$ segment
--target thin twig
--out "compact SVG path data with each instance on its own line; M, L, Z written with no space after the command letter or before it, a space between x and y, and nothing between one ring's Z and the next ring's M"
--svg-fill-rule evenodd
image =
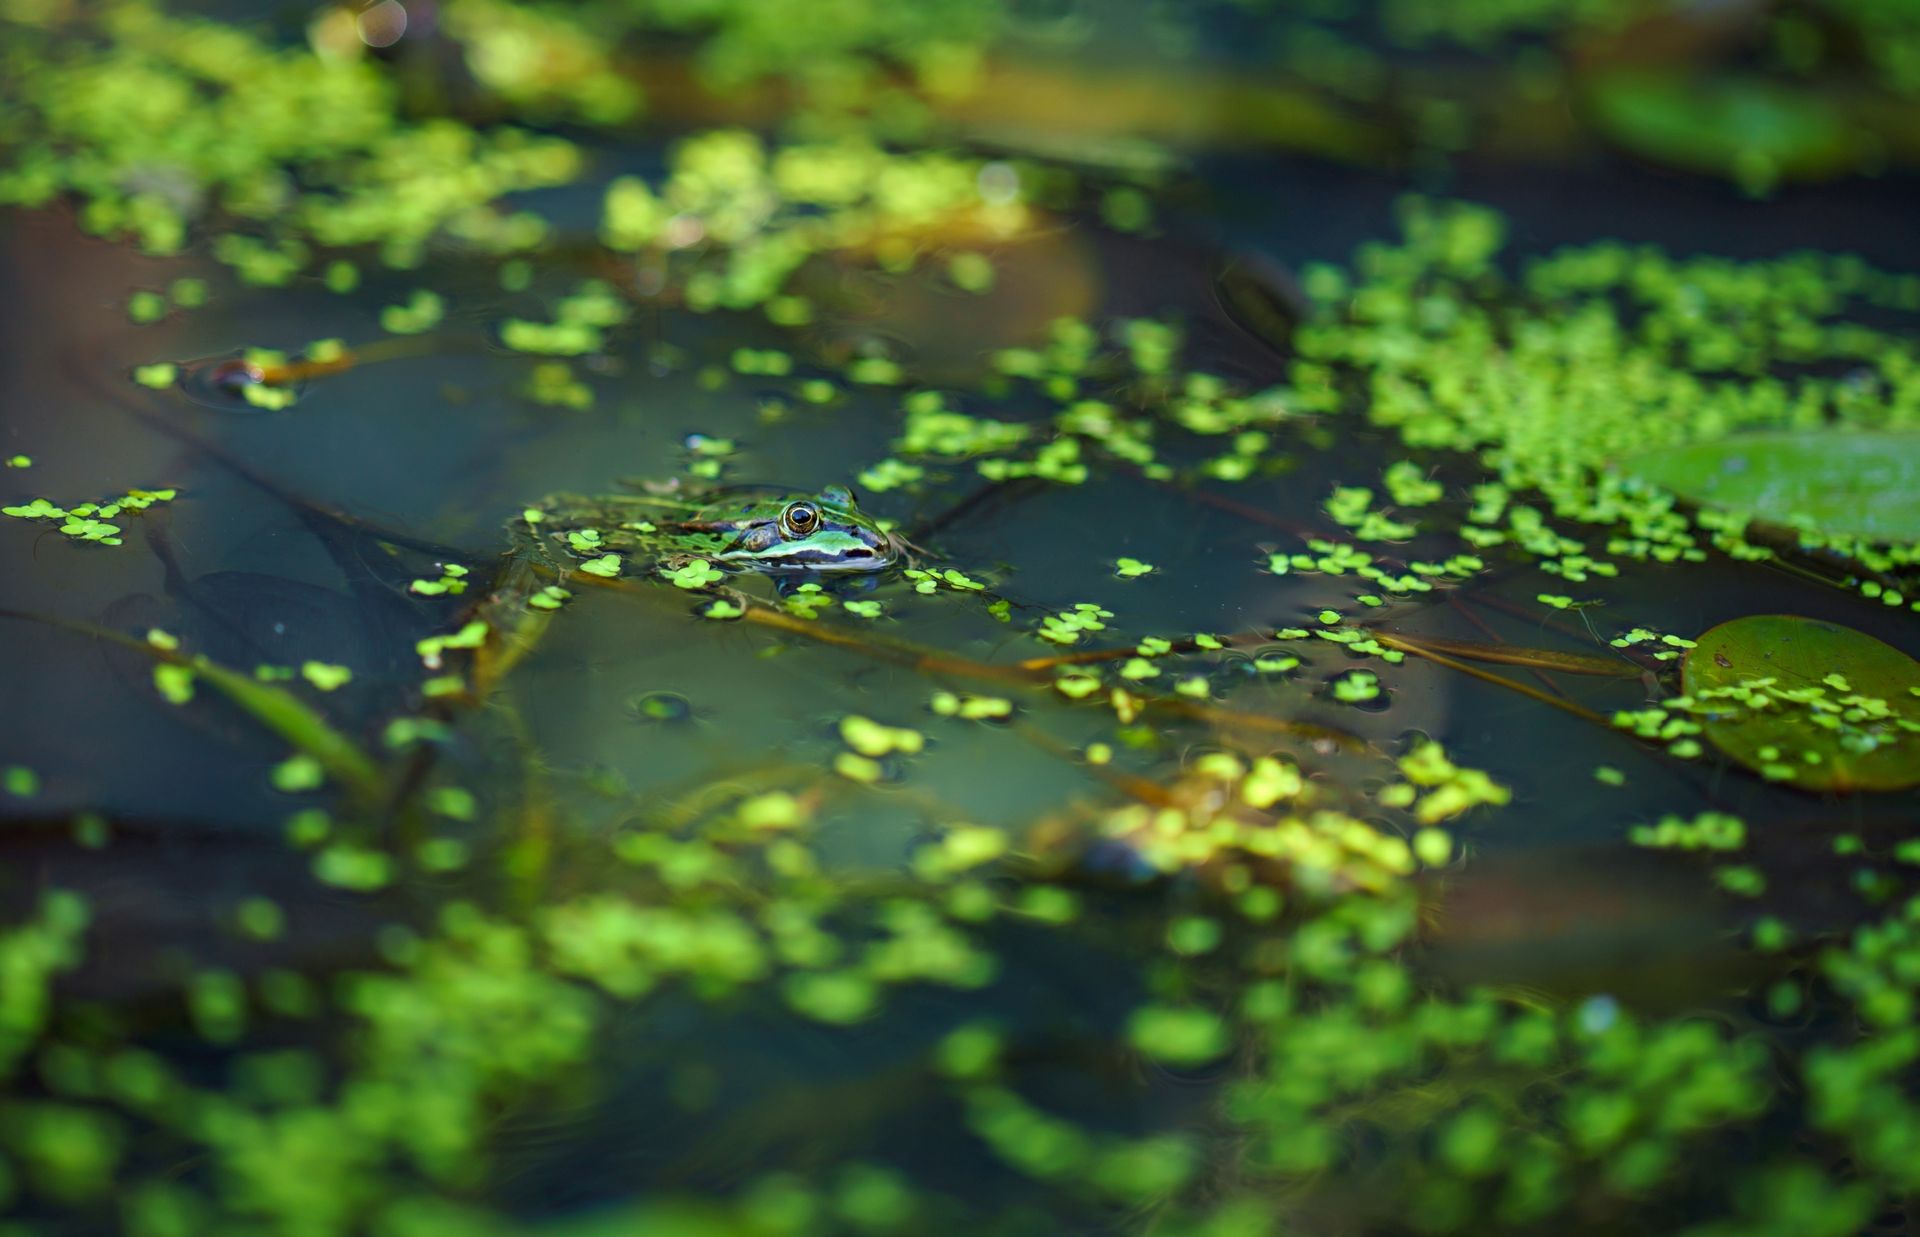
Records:
M1605 727L1611 725L1606 718L1582 706L1442 654L1416 643L1382 632L1375 631L1374 636L1381 644L1425 659L1481 680L1519 693L1597 725Z

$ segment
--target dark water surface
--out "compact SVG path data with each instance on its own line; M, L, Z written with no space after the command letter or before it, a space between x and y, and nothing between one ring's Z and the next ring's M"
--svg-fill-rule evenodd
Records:
M7 621L0 761L38 773L37 795L1 800L0 891L21 909L50 887L82 892L93 914L86 960L62 985L76 1042L101 1020L210 1090L233 1086L232 1060L252 1052L310 1052L333 1085L361 1050L339 1011L308 1021L257 1013L236 1036L206 1038L178 995L195 975L301 975L318 985L413 963L445 907L461 899L510 921L599 896L654 906L662 888L731 916L813 896L792 872L759 889L764 859L748 858L711 888L619 849L632 836L698 837L702 819L743 795L784 788L806 801L821 895L809 913L856 949L880 936L873 916L913 916L913 857L958 823L1002 828L1030 866L984 881L1012 906L1027 882L1071 896L1078 915L1062 927L1034 907L959 926L989 967L976 982L904 981L847 1025L798 1015L773 983L661 977L606 1002L562 1067L492 1075L475 1102L492 1168L480 1180L391 1166L525 1231L616 1232L636 1199L741 1199L776 1172L859 1197L857 1164L927 1194L915 1231L1109 1231L1141 1228L1145 1204L1012 1170L976 1133L982 1120L926 1060L955 1028L990 1023L1005 1039L1002 1077L1027 1103L1104 1137L1182 1136L1202 1150L1192 1189L1232 1179L1237 1137L1220 1112L1258 1071L1250 1048L1183 1065L1142 1059L1124 1029L1144 1000L1189 1000L1231 1012L1260 965L1246 924L1218 954L1180 962L1164 953L1169 923L1224 914L1225 896L1202 870L1152 874L1124 836L1089 842L1134 777L1180 800L1205 752L1262 750L1218 718L1155 715L1129 726L1041 687L1007 686L694 613L705 600L661 584L577 595L483 704L424 701L417 641L453 630L508 562L510 520L545 495L676 476L690 462L689 434L736 440L725 478L814 492L875 464L901 429L897 389L850 386L823 408L793 399L791 381L704 373L740 346L790 346L766 325L661 308L638 314L586 375L597 404L577 413L525 400L526 360L497 347L490 328L596 273L554 262L527 293L503 293L487 264L451 252L338 297L309 281L267 292L222 283L208 308L143 328L125 324L125 292L214 267L128 257L49 212L0 221L0 297L31 310L0 315L0 451L31 453L33 469L4 477L7 501L176 486L178 501L128 521L124 547L81 546L26 521L0 521L0 605L136 634L160 627L222 665L342 664L354 680L322 701L333 726L376 752L395 717L436 716L445 738L417 749L414 781L470 789L475 818L431 821L472 857L444 872L403 864L377 892L314 879L312 854L285 843L288 817L338 800L271 784L288 744L205 686L186 707L157 697L148 656L40 623ZM1328 694L1349 663L1331 644L1272 641L1198 664L1219 704L1334 729L1398 755L1417 731L1512 790L1511 804L1451 821L1457 859L1419 878L1424 929L1405 959L1421 991L1497 989L1543 1009L1757 1027L1783 963L1739 947L1760 912L1791 917L1803 932L1846 931L1870 915L1829 838L1856 832L1880 847L1912 816L1911 796L1810 797L1713 763L1662 760L1632 738L1435 664L1411 659L1385 675L1385 704L1355 709ZM1095 648L1163 635L1314 626L1321 609L1351 607L1351 580L1260 571L1269 551L1330 533L1321 506L1334 483L1370 483L1402 450L1354 419L1328 433L1282 428L1291 468L1233 486L1170 484L1104 461L1082 486L1006 486L925 536L926 565L961 569L1010 602L1006 623L959 593L921 600L894 574L838 598L886 605L882 621L821 620L995 667L1056 652L1028 637L1041 615L1093 600L1117 612ZM1091 318L1168 313L1189 321L1190 365L1258 386L1284 377L1285 357L1222 313L1209 272L1220 250L1263 254L1290 267L1335 260L1386 230L1396 183L1309 163L1249 168L1222 161L1160 239L1083 232L1059 269L1089 288ZM1788 193L1725 224L1726 193L1627 168L1525 179L1464 168L1453 190L1506 208L1521 255L1602 233L1740 257L1839 244L1896 269L1915 259L1908 184ZM432 348L318 380L284 413L213 407L126 381L134 365L378 335L378 311L421 286L442 289L453 309ZM1602 617L1691 633L1754 610L1828 617L1914 651L1911 618L1765 569L1722 561L1682 568L1636 566L1597 587ZM1463 588L1470 602L1390 605L1386 626L1408 635L1605 652L1577 614L1542 614L1540 575L1516 569ZM1625 826L1710 810L1740 815L1775 886L1762 905L1717 894L1704 864L1627 844ZM982 323L963 301L929 309L907 291L878 320L928 372L964 370L990 348L1033 342L1018 313ZM1265 741L1315 764L1327 803L1398 834L1406 821L1368 798L1392 777L1391 761L1294 735ZM1371 1148L1356 1137L1292 1212L1304 1232L1398 1228L1368 1201ZM869 789L831 773L850 713L925 732L925 751L886 758L886 780ZM870 511L911 530L976 497L980 478L948 464L920 491L869 494ZM1716 1214L1697 1181L1661 1194L1644 1216L1615 1200L1571 1222L1592 1231L1649 1231ZM382 1069L434 1071L468 1051L424 1014L420 1045L383 1047ZM957 722L927 712L938 689L1010 696L1012 723ZM1557 689L1602 715L1646 702L1641 681L1560 678ZM126 1137L128 1171L171 1171L172 1137L141 1126ZM269 941L234 934L236 906L261 897L278 905L287 929ZM1769 1032L1783 1057L1836 1028L1838 1005ZM1781 1115L1740 1133L1766 1156L1789 1153L1803 1132ZM470 568L464 598L409 593L442 560ZM965 410L1023 421L1046 407L967 394ZM52 1233L93 1226L36 1201L23 1214ZM1303 656L1296 673L1263 676L1251 663L1262 651ZM815 337L827 349L876 325L853 314ZM106 819L106 846L74 841L76 812ZM552 1005L499 1012L514 1037ZM406 853L392 815L366 845ZM1720 1180L1742 1156L1728 1143L1701 1170ZM1120 555L1157 566L1139 581L1114 578ZM635 704L661 692L680 698L663 720ZM1116 746L1111 766L1082 759L1090 743ZM770 581L741 578L747 594L778 602ZM1624 787L1594 779L1601 765L1630 770Z

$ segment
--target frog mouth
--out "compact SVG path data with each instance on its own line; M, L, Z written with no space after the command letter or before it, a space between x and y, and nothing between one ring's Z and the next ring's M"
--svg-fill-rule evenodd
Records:
M807 573L814 574L847 574L876 572L887 568L899 559L899 547L891 537L879 544L865 543L820 547L796 545L772 555L763 553L744 561L735 560L737 566L767 574Z

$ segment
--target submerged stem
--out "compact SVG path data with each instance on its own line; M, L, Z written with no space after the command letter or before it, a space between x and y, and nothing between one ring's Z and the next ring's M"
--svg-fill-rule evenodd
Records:
M1608 719L1589 709L1544 691L1489 672L1468 663L1446 655L1427 645L1375 630L1373 636L1382 644L1492 684L1506 688L1600 726L1610 726Z
M1523 666L1534 669L1598 677L1637 679L1643 674L1639 666L1619 660L1582 654L1495 644L1483 644L1425 636L1389 635L1376 628L1368 628L1372 635L1383 644L1420 655L1437 654L1464 660Z
M0 617L42 624L137 651L161 663L189 668L237 707L316 762L363 807L377 806L384 797L386 778L377 763L311 707L284 689L260 682L199 656L164 648L111 629L80 620L0 608Z

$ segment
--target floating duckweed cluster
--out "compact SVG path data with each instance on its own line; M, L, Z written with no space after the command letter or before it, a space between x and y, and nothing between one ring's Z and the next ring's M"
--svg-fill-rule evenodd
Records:
M148 490L134 489L116 498L76 504L69 508L60 507L43 498L36 498L27 503L0 507L0 514L17 519L57 522L57 531L78 542L114 546L123 545L122 526L110 522L126 513L141 513L157 503L169 503L178 496L175 489Z
M1655 825L1634 827L1629 836L1636 845L1660 848L1675 848L1687 850L1739 850L1744 846L1746 838L1745 824L1739 818L1716 812L1703 812L1690 821L1673 815L1665 816Z
M983 933L1078 932L1079 898L1057 885L982 880L1009 856L1002 831L955 824L915 855L920 885L871 902L837 890L806 846L820 800L805 784L711 801L689 818L669 809L616 835L612 849L639 887L553 898L527 922L452 901L430 925L383 935L384 966L342 976L332 1002L352 1030L339 1082L311 1051L239 1052L240 1029L306 1026L328 1003L295 973L201 973L183 995L202 1038L233 1055L230 1086L216 1090L137 1049L46 1040L47 1011L8 1017L22 1052L40 1045L51 1098L21 1107L9 1128L27 1188L80 1208L103 1203L128 1141L197 1149L224 1185L203 1195L194 1175L138 1180L118 1192L126 1224L147 1231L174 1215L335 1231L448 1211L487 1171L487 1113L594 1086L588 1048L631 1010L682 992L719 1007L769 985L795 1016L832 1028L867 1022L921 985L965 993L991 983L1001 968ZM1488 1213L1510 1223L1538 1222L1593 1191L1647 1198L1682 1186L1725 1128L1754 1120L1775 1100L1771 1064L1758 1042L1703 1019L1644 1025L1601 998L1558 1012L1485 994L1449 999L1425 995L1399 958L1419 918L1404 877L1421 860L1445 864L1453 849L1438 829L1421 832L1412 847L1327 807L1308 807L1298 769L1265 757L1248 764L1223 754L1194 763L1192 808L1148 819L1127 808L1102 830L1218 866L1222 911L1169 916L1155 947L1197 969L1166 972L1112 1030L1145 1059L1179 1070L1244 1057L1224 1100L1232 1135L1248 1152L1198 1200L1181 1201L1216 1137L1193 1131L1127 1135L1072 1119L1021 1088L1025 1032L960 1016L894 1067L889 1088L949 1095L991 1157L1061 1196L1118 1201L1238 1232L1264 1231L1250 1200L1314 1181L1357 1139L1406 1182L1393 1200L1416 1199L1430 1231L1459 1231ZM67 965L86 921L77 898L54 896L42 921L4 938L9 975L43 977L6 987L15 1009ZM344 889L377 890L382 853L339 842L318 852L317 876ZM849 747L873 760L922 749L917 732L849 716L840 727ZM889 1230L961 1205L876 1166L888 1188ZM1823 1121L1832 1121L1875 1076L1817 1062ZM818 1179L779 1186L805 1200L798 1215L833 1215L836 1186ZM1823 1203L1849 1189L1802 1160L1789 1165L1803 1193ZM1432 750L1408 757L1409 776L1429 786L1457 776ZM677 1037L678 1068L689 1078L725 1058ZM751 1232L772 1183L718 1212ZM1204 785L1226 788L1233 807L1210 820L1200 815ZM1232 822L1246 810L1287 813L1275 831ZM1295 876L1286 894L1252 872L1279 861ZM1227 957L1245 958L1251 983L1218 970ZM825 1217L778 1231L828 1231ZM1544 1103L1538 1079L1549 1070L1559 1079Z
M466 66L493 96L507 102L517 113L535 121L574 120L597 126L618 126L630 122L645 108L643 87L615 61L604 33L596 34L567 22L562 14L499 0L462 0L446 7L446 30L464 46ZM365 52L352 12L336 7L325 18L335 29L316 26L312 40L322 53L351 58Z
M1701 719L1697 722L1664 721L1663 727L1706 734L1720 749L1765 778L1811 789L1898 790L1920 782L1914 755L1920 731L1920 661L1848 627L1780 616L1749 616L1715 627L1692 644L1683 667L1684 695L1667 700L1654 712Z
M390 261L411 264L443 229L468 242L503 250L523 249L543 238L545 225L534 215L502 212L494 204L503 193L568 181L578 172L578 153L570 143L511 128L484 134L447 120L400 124L394 85L371 65L284 48L219 22L170 15L156 4L123 0L100 17L97 36L58 6L14 6L6 15L4 75L16 140L0 179L0 203L37 207L69 193L83 200L82 224L101 235L131 237L152 253L178 252L196 221L212 213L236 227L215 241L214 253L250 282L283 284L307 264L312 246L378 245Z
M679 284L689 308L764 309L768 316L787 325L801 325L812 316L806 301L789 293L789 278L815 254L858 251L894 267L913 264L919 236L940 227L990 240L1018 235L1032 220L1017 191L1006 195L983 187L985 160L934 152L893 152L864 137L770 147L748 132L714 132L689 139L674 150L664 182L652 185L635 175L614 180L606 191L601 240L616 251L667 255L718 247L718 262L693 262ZM880 372L854 371L854 381L882 381Z
M1685 511L1671 496L1638 484L1613 466L1626 457L1752 431L1839 425L1870 429L1912 428L1920 414L1920 373L1910 337L1845 316L1854 308L1920 313L1920 278L1882 274L1855 260L1802 254L1773 262L1738 264L1716 259L1676 260L1656 250L1605 243L1529 261L1511 288L1494 265L1503 232L1499 217L1477 208L1408 201L1404 210L1405 242L1362 249L1353 278L1327 267L1311 272L1305 286L1333 315L1299 332L1294 389L1311 397L1351 374L1371 421L1394 430L1410 448L1471 452L1498 475L1479 489L1466 520L1477 548L1516 544L1546 559L1546 568L1573 582L1618 573L1618 559L1664 562L1699 559L1710 546L1742 559L1769 559L1785 550L1851 553L1874 576L1898 575L1911 558L1908 549L1808 532L1761 539L1745 520ZM1584 541L1557 530L1554 520L1593 528ZM1519 498L1538 493L1546 508Z

